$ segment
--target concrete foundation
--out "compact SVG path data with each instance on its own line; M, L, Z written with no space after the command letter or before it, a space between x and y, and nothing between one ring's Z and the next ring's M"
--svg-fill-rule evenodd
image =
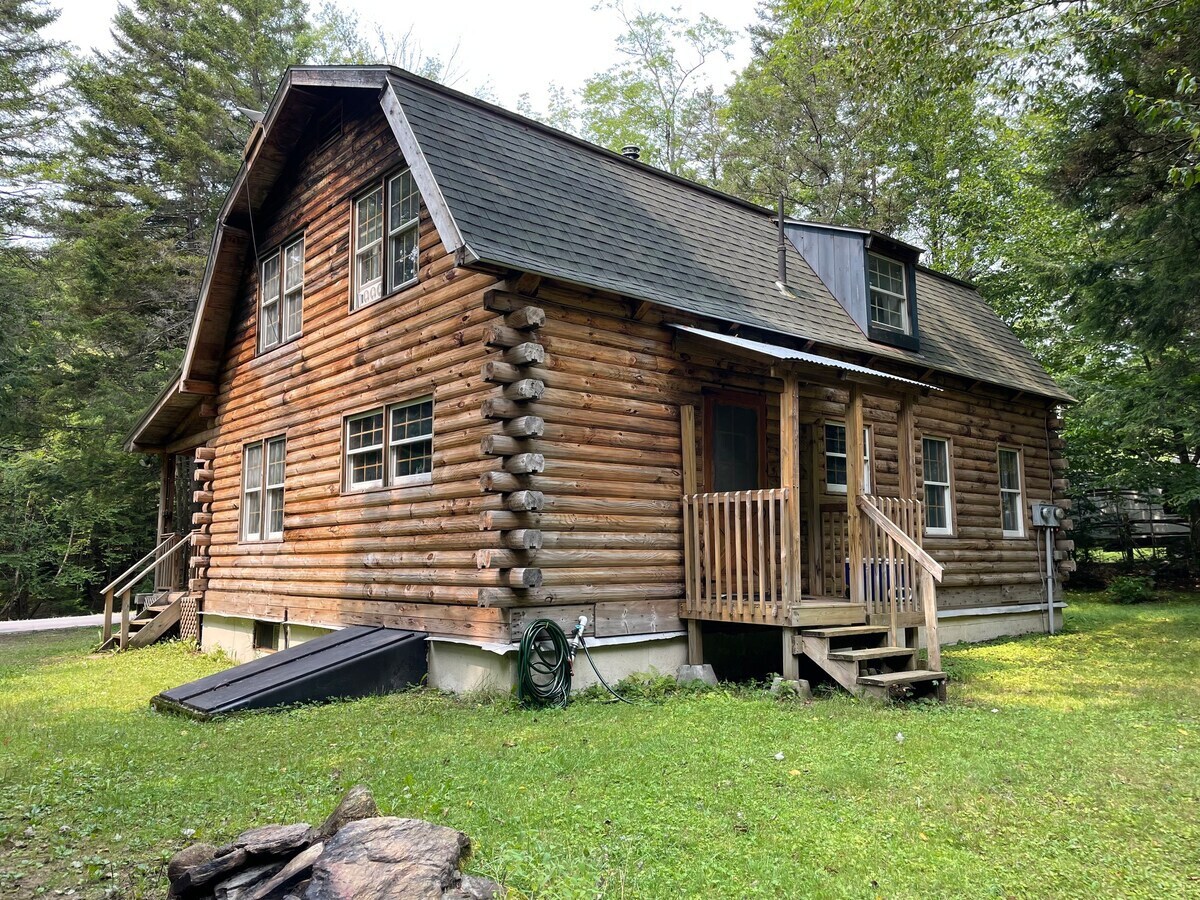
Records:
M977 642L1032 633L1047 633L1047 613L1044 605L1032 604L1021 604L1009 606L944 610L940 611L938 627L940 643L944 645L965 642ZM1054 631L1058 633L1062 629L1064 604L1056 602ZM920 628L920 643L925 644L924 628Z
M516 685L517 645L478 645L434 638L429 643L429 685L438 689L459 693L482 691L511 691ZM654 672L672 675L686 662L687 644L685 635L655 636L649 635L644 638L594 639L588 641L588 648L599 671L610 685L634 673ZM579 691L599 682L585 655L581 652L576 657L572 691Z
M268 649L256 649L253 645L255 621L247 618L204 615L202 619L201 638L201 651L208 652L221 651L238 662L246 662L274 652ZM328 633L331 629L299 624L280 623L279 649L295 646Z

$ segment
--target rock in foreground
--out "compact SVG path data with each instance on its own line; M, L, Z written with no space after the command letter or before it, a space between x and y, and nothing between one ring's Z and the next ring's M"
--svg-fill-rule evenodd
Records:
M305 824L264 826L245 832L220 850L209 845L194 845L177 853L169 863L170 897L180 900L386 900L393 898L441 900L489 900L503 895L503 889L491 880L462 874L461 865L470 854L470 841L466 834L447 827L413 819L380 816L370 790L361 785L353 787L322 826L316 830Z

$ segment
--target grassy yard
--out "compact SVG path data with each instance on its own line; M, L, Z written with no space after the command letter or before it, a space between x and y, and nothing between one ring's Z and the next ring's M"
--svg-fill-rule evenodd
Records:
M517 897L1179 897L1200 895L1200 596L1130 608L1076 599L1064 634L950 649L944 656L954 679L948 706L885 707L834 696L803 705L744 690L685 694L632 707L588 700L561 711L527 714L506 701L467 702L422 692L199 724L149 712L146 701L157 691L222 668L223 662L169 644L119 656L91 657L86 634L0 638L0 898L74 889L74 896L162 897L164 859L190 840L224 841L247 827L274 821L319 820L350 784L369 783L385 813L426 818L467 831L477 843L472 869L503 880Z

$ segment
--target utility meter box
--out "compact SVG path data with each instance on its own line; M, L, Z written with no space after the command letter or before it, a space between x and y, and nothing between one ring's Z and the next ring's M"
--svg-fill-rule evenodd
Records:
M1043 528L1058 528L1066 515L1063 509L1051 503L1035 501L1031 505L1031 517L1033 526Z

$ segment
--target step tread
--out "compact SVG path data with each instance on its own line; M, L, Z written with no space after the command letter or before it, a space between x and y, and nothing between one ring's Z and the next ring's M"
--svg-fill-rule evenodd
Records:
M856 679L859 684L877 686L890 686L937 680L946 680L945 672L919 669L909 671L860 676Z
M911 648L892 646L883 647L837 650L830 651L828 655L830 659L842 661L856 661L891 658L905 656L911 657L916 652Z
M888 633L890 629L886 626L858 625L803 629L801 635L810 637L827 638L875 635Z

